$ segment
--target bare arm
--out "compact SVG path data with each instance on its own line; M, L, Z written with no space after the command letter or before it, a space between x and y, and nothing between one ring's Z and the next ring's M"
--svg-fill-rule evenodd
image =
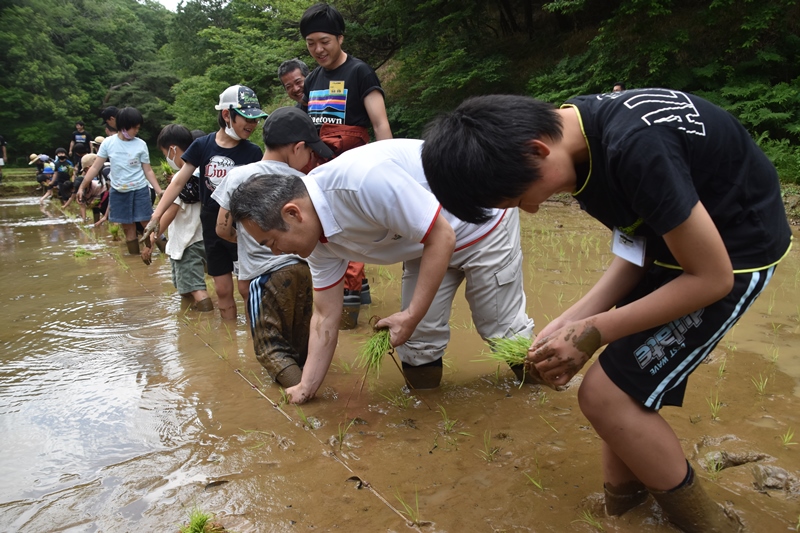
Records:
M230 242L237 243L237 230L233 223L233 220L229 210L220 207L216 224L216 232L219 237Z
M565 384L585 363L600 346L634 333L666 323L718 301L731 291L733 283L732 265L722 239L713 222L702 204L698 203L694 207L688 219L664 236L665 241L683 271L681 275L653 292L625 306L605 311L570 324L546 338L537 341L528 357L543 377L557 385Z
M451 226L443 216L439 214L424 244L417 281L411 301L406 309L376 322L376 328L388 327L390 331L390 338L393 346L399 346L407 341L428 310L440 286L449 265L455 245L455 234Z
M157 195L162 196L163 192L153 170L152 171L152 166L148 163L142 163L142 168L144 172L145 176L147 180L153 187Z
M364 99L364 105L371 122L376 139L377 140L392 139L392 134L386 111L384 97L380 90L374 90L367 95Z
M312 399L322 383L331 363L338 340L338 331L343 305L344 283L342 279L336 286L322 291L314 291L314 311L311 319L308 352L308 357L303 370L300 384L286 390L291 402L300 404Z
M164 213L174 202L178 198L179 194L190 178L196 167L188 163L184 163L180 170L174 174L172 179L156 207L151 219L159 220Z
M77 197L79 201L83 201L83 193L86 189L91 183L94 178L99 174L102 169L106 159L98 156L95 161L86 173L77 193Z
M175 218L180 210L180 206L174 202L165 212L162 216L160 220L160 229L162 233L166 231L171 223Z

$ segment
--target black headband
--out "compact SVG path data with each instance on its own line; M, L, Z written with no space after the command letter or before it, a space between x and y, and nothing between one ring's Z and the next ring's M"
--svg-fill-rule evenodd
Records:
M343 34L343 28L338 24L336 20L323 14L319 14L322 16L316 16L301 26L301 34L304 39L310 34L320 32L338 36Z

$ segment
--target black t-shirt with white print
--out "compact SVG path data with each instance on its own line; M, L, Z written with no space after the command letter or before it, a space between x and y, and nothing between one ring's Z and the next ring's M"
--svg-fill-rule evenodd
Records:
M591 157L588 177L577 184L575 196L582 208L609 228L625 228L627 234L646 237L646 255L669 265L678 265L661 237L685 221L698 201L702 202L720 232L735 270L759 269L780 260L790 245L791 233L785 214L776 170L742 125L726 111L699 97L678 91L663 89L638 89L615 93L581 96L568 100L564 107L572 106L577 109Z

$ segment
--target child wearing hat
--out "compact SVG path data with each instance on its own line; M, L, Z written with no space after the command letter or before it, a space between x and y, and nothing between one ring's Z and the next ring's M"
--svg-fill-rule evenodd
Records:
M222 92L217 106L219 130L195 140L181 156L185 164L174 176L145 229L142 241L149 240L150 233L158 231L161 218L177 197L196 169L200 169L200 202L202 207L200 215L207 262L208 273L214 280L220 313L223 319L235 319L237 313L233 290L233 278L234 264L238 259L236 245L218 237L215 226L220 205L211 197L214 190L223 183L227 175L235 166L256 162L262 158L262 150L248 139L257 126L259 120L267 115L261 108L256 94L247 86L233 85ZM238 290L247 302L248 282L239 280Z

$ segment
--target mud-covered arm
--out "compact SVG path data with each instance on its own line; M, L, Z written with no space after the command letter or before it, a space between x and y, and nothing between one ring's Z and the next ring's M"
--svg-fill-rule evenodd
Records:
M666 323L718 301L730 292L733 285L733 271L729 256L719 233L704 206L698 202L686 220L664 236L664 240L683 271L681 275L649 294L624 306L600 312L571 322L543 338L538 338L528 355L528 364L533 364L542 376L555 385L564 385L583 366L599 347L629 335ZM610 282L607 291L613 292ZM616 279L621 280L617 272Z

